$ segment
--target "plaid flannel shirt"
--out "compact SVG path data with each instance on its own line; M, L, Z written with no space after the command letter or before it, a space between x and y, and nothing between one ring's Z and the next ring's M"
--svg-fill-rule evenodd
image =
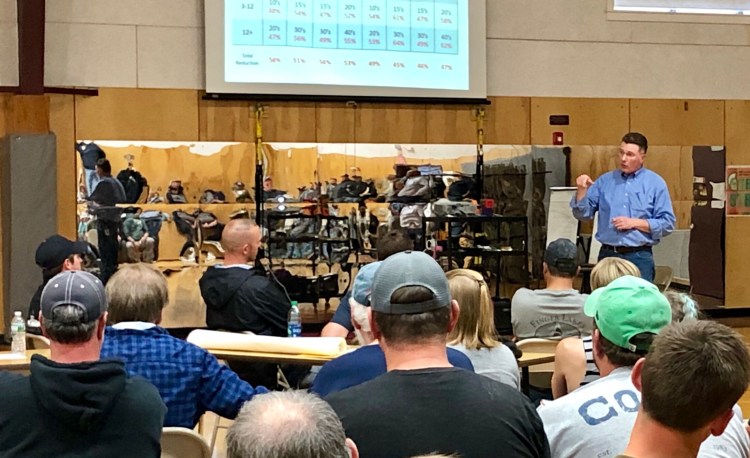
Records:
M120 359L124 361L129 374L142 376L155 385L168 409L163 426L176 426L194 428L201 416L208 410L226 418L234 419L242 405L256 394L267 393L266 389L260 386L255 388L243 381L227 367L220 364L214 356L199 347L172 336L164 329L156 326L144 330L132 329L117 329L107 326L101 357Z

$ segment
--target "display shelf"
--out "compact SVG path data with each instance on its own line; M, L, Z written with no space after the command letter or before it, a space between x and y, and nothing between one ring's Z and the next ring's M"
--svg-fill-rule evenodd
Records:
M448 266L452 266L454 258L463 256L482 257L495 257L497 264L497 270L495 274L495 290L498 295L501 289L503 258L508 257L523 257L524 284L528 287L529 276L528 265L528 221L526 216L510 216L494 215L484 216L480 215L456 216L435 216L422 218L422 227L421 248L424 249L426 241L431 238L428 232L428 225L433 224L442 229L446 224L450 235L451 225L458 224L482 225L482 232L489 234L484 225L491 225L494 229L494 237L489 248L469 247L458 247L459 236L447 236L444 249L438 253L437 258L447 258ZM519 224L523 230L517 231L523 235L513 236L511 228L511 224Z

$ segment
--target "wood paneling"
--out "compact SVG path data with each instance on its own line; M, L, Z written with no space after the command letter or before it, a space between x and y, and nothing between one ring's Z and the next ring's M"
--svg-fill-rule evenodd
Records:
M730 217L726 219L725 241L725 306L730 307L747 307L750 303L750 271L747 267L750 256L750 243L747 243L747 236L750 232L750 217Z
M199 139L199 122L198 95L195 90L120 89L104 89L99 89L99 96L93 97L76 96L76 132L77 140L89 139L96 140L180 140L187 141Z
M266 105L265 112L263 119L263 140L269 142L314 142L316 139L316 116L314 103L278 102L274 102ZM253 115L252 123L256 122Z
M318 143L343 143L352 141L354 133L355 118L356 118L355 110L343 103L319 103L316 107L316 138Z
M531 99L527 97L490 97L491 104L486 107L485 144L498 144L519 145L530 144L530 109Z
M426 110L426 143L445 144L473 144L477 142L476 122L474 114L475 106L428 106Z
M5 133L45 133L49 132L49 98L44 95L16 95L6 98Z
M254 117L252 104L244 101L224 101L200 100L199 105L199 140L204 141L231 141L254 142L254 125L250 122Z
M127 166L126 155L133 155L133 166L145 176L149 183L152 192L159 192L163 198L171 180L181 180L188 203L198 203L202 192L208 189L224 192L228 199L233 201L231 189L234 182L243 181L249 189L254 181L254 143L243 143L224 145L220 143L212 145L214 151L193 152L191 144L187 143L171 148L157 148L143 145L122 147L114 147L99 143L110 161L114 175Z
M530 143L537 145L547 145L552 144L552 132L564 132L564 144L579 145L598 145L619 144L619 139L628 131L629 121L629 99L550 98L536 98L531 98L531 129ZM548 119L552 115L568 115L571 124L567 126L551 126Z
M423 143L427 142L426 127L426 114L424 105L401 105L391 104L383 105L363 104L356 108L357 117L355 137L349 140L361 143Z
M57 233L72 239L76 238L77 226L76 216L77 194L76 159L77 155L75 149L74 96L54 94L49 96L50 100L49 128L56 135L57 153L57 210L58 216Z
M632 99L630 105L630 130L643 133L649 139L649 145L723 145L725 140L724 133L724 101L718 100L670 100Z
M748 128L750 125L750 101L726 101L725 116L725 131L726 161L726 165L745 165L750 164L750 135L748 135Z

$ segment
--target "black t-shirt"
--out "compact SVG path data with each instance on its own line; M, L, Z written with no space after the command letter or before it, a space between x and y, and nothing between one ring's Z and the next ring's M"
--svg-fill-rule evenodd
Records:
M348 436L356 443L361 456L365 458L385 457L389 458L408 457L435 452L447 454L457 453L463 458L505 456L517 458L530 457L550 457L550 450L541 420L533 406L521 393L506 385L483 376L455 368L433 368L407 371L392 371L371 381L334 394L326 398L340 417Z

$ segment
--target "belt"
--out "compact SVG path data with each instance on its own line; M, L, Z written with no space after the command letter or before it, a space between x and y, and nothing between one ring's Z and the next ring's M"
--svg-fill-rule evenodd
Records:
M652 247L648 245L632 247L624 246L614 246L603 244L601 248L607 250L623 254L637 252L642 251L646 251L646 250L650 251Z

